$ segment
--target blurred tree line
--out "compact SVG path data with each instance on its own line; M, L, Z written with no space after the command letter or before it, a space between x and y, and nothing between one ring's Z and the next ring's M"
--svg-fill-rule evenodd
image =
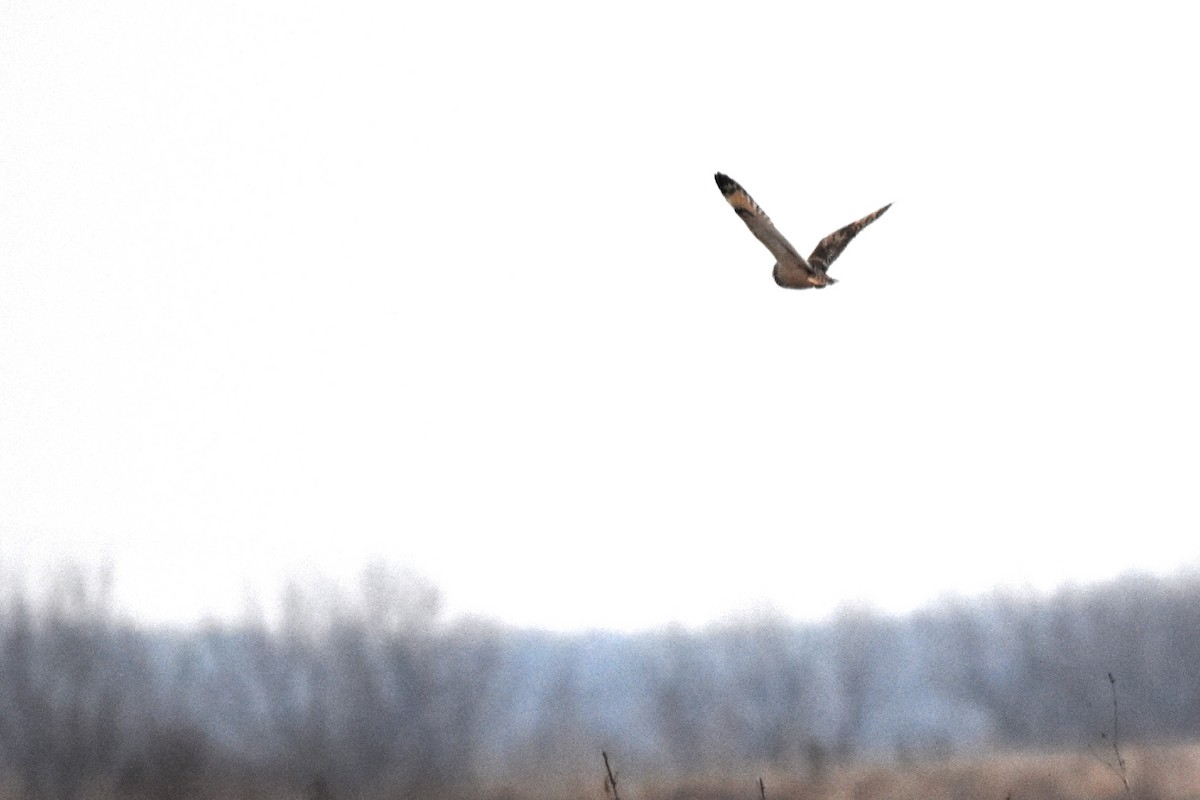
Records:
M1006 746L1085 745L1112 727L1109 671L1118 675L1122 737L1129 740L1196 737L1200 724L1200 576L1164 580L1136 577L1039 599L1004 594L973 602L947 602L901 619L848 609L821 625L802 625L764 616L694 631L676 628L631 635L596 633L563 635L441 620L437 591L407 573L367 569L356 592L291 588L276 619L177 631L140 628L115 613L109 576L64 569L36 596L11 579L0 592L0 797L65 798L108 796L153 798L299 796L461 796L474 790L595 772L601 747L615 754L628 773L676 776L767 767L818 776L830 764L865 756L905 758Z

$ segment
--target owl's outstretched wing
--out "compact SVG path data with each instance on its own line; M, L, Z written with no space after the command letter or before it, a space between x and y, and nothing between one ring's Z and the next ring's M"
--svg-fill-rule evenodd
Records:
M838 257L850 242L858 233L885 213L890 207L891 203L862 218L841 228L822 239L810 256L808 262L812 268L823 271L827 271L829 267Z
M716 173L714 177L719 188L727 201L754 235L775 257L781 270L801 270L808 274L809 266L798 252L776 228L769 218L751 197L736 181L721 173Z

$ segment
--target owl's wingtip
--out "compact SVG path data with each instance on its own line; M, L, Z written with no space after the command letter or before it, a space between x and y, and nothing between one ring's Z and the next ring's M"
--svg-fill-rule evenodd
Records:
M728 194L738 188L738 184L722 172L717 172L714 175L715 182L723 194Z

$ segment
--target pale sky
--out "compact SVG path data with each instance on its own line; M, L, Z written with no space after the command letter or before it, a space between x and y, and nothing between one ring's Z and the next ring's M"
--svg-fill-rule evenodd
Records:
M112 561L121 606L149 622L238 614L252 595L268 601L284 578L343 580L374 560L417 570L443 590L449 611L559 629L694 624L767 606L798 618L817 618L848 602L899 612L943 596L1101 579L1133 568L1164 572L1200 563L1200 430L1197 49L1186 3L672 3L76 2L49 0L0 8L0 565L27 573L63 559ZM850 245L831 272L840 283L824 291L781 291L770 279L772 260L720 197L713 172L737 178L804 253L828 232L891 201L894 207Z

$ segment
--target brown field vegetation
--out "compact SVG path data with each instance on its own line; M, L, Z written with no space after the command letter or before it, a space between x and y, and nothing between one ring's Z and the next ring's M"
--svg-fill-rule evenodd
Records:
M665 780L650 776L625 775L616 764L621 800L759 800L758 777L763 777L766 800L1200 800L1200 743L1131 747L1122 750L1130 787L1127 795L1112 750L1089 749L1051 752L1013 752L882 762L863 762L829 766L818 774L800 775L775 769L757 770L749 765L737 775L733 771ZM264 782L212 777L200 783L165 785L152 794L123 792L114 784L85 787L77 796L83 800L116 800L130 796L174 798L237 798L243 800L379 800L414 797L445 798L449 800L614 800L606 782L600 757L593 775L531 775L519 782L509 780L490 786L486 780L472 786L460 786L455 790L413 794L402 779L381 782L368 789L341 795L319 781L302 791L275 788ZM0 780L0 800L27 800L27 796L10 783Z
M1012 752L934 759L918 758L902 763L861 763L830 767L818 775L802 776L774 771L763 771L767 800L1127 800L1113 751L1083 750L1048 752ZM1200 797L1200 743L1122 748L1132 800L1194 800ZM754 800L758 796L757 773L750 768L742 775L711 775L671 782L657 782L652 778L620 777L621 800ZM571 795L582 800L603 798L602 777L598 771L594 789L576 786ZM551 791L509 792L511 800L525 797L541 800L565 796Z

